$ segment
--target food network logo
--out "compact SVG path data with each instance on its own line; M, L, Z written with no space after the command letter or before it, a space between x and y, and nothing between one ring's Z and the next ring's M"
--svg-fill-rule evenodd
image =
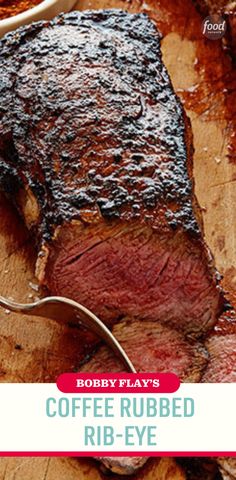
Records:
M215 14L216 15L212 15L205 18L202 24L202 32L205 37L212 40L217 40L223 37L226 31L226 20L224 19L219 15Z

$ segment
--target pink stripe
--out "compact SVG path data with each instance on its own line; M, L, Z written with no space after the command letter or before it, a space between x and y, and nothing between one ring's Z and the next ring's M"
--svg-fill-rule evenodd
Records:
M236 457L236 452L172 452L119 452L114 452L0 452L0 457L102 457L118 457L122 456L125 457L171 457L207 457L211 456L216 457L221 456L232 457Z

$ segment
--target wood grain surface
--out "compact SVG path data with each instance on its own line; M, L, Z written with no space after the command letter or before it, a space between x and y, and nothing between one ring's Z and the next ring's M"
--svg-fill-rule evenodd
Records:
M206 239L215 257L217 267L224 276L224 285L231 297L236 290L236 216L235 212L236 196L236 165L233 134L235 114L231 109L236 105L235 92L235 74L232 70L230 59L222 49L221 43L204 39L201 32L201 19L189 0L170 1L162 0L80 0L77 5L78 9L119 7L132 11L144 11L152 17L163 35L162 48L164 61L168 69L176 91L182 99L192 122L195 149L194 160L194 172L198 199L203 209L203 214ZM68 326L59 326L53 321L14 315L6 311L0 311L0 382L47 382L54 381L58 374L64 371L71 371L77 367L77 347L80 340L78 330ZM0 201L0 294L24 302L32 301L43 294L38 288L34 273L36 253L33 242L13 207L2 197ZM98 480L104 478L96 463L91 460L64 458L1 458L0 463L0 480ZM185 480L185 475L172 459L152 460L132 479L161 480ZM118 479L116 475L110 475L109 480Z

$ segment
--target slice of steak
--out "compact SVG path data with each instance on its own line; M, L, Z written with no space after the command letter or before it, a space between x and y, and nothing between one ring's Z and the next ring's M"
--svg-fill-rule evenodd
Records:
M133 476L132 473L135 473L136 469L141 467L147 460L145 457L136 457L136 459L126 458L127 464L129 467L129 471L124 472L122 465L124 459L121 457L114 458L106 458L106 468L111 469L115 473L122 475L132 475L132 480L145 480L149 478L153 480L187 480L185 473L181 466L178 464L174 458L165 457L153 459L143 470L138 472ZM221 479L212 478L208 477L203 480L219 480ZM134 464L136 468L134 470ZM115 476L114 478L119 478Z
M207 348L209 352L210 358L209 364L205 373L203 377L202 381L208 383L227 383L236 382L236 334L232 335L215 335L210 338L206 343Z
M236 382L236 315L234 310L224 314L219 320L213 332L209 336L209 337L205 343L209 353L209 362L206 370L203 375L202 382L211 383L211 382L220 383L227 383Z
M223 307L223 299L210 253L204 242L201 230L201 215L193 190L192 157L192 138L190 125L179 100L173 90L170 79L161 59L159 35L153 23L143 14L132 15L120 10L76 12L60 16L51 22L42 22L26 27L6 36L0 43L1 90L0 95L1 114L0 129L0 184L7 193L14 198L28 226L38 238L39 250L37 273L53 294L68 296L84 304L109 324L126 315L165 323L186 332L201 336L214 324Z
M113 333L128 354L135 367L138 372L172 372L177 374L182 381L189 382L199 382L203 372L207 364L208 356L207 352L201 343L184 338L183 334L173 329L154 321L146 321L145 323L132 319L124 319L113 327ZM122 372L124 369L123 365L106 346L103 346L93 355L94 356L80 367L78 371L87 372ZM97 457L106 467L116 473L130 475L140 468L147 461L147 457Z
M166 326L161 325L157 322L146 321L145 324L141 321L137 321L133 320L122 320L113 327L113 333L128 354L135 367L138 372L171 372L177 374L181 381L190 382L199 382L202 376L203 371L207 364L208 356L207 352L201 343L184 338L183 334ZM124 367L114 355L106 346L102 346L91 359L80 368L80 371L93 372L120 372L124 371Z
M110 471L114 473L114 474L123 475L131 475L133 474L143 466L147 461L147 457L96 457L96 461L97 460L102 463L102 468L103 470L105 466L105 471L110 472Z

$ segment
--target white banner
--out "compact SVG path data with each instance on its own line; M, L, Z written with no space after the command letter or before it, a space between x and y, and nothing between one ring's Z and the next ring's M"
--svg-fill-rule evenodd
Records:
M0 386L0 452L76 452L80 453L87 452L137 452L236 452L236 384L182 384L175 394L85 394L62 394L54 384L1 384Z

